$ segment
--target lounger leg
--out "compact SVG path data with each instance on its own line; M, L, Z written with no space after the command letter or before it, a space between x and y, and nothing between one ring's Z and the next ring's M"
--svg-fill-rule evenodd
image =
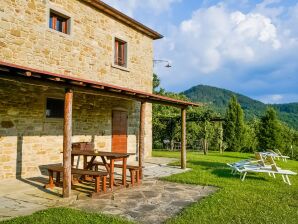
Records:
M273 172L272 174L275 179L276 177L274 173Z
M269 172L268 173L268 174L271 178L271 173Z
M283 181L283 182L287 183L285 179L284 175L282 175Z
M242 180L243 181L244 181L247 173L246 171L243 175Z
M287 181L288 184L291 185L290 179L289 179L288 175L285 175L285 177Z

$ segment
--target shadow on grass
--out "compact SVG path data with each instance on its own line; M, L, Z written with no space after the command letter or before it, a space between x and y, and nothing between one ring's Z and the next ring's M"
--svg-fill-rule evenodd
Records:
M255 157L252 155L247 156L245 157L244 155L244 157L232 155L224 154L215 154L217 155L213 154L209 154L209 156L220 157L220 156L224 158L224 157L228 158L239 159L241 160L253 158Z
M241 183L242 181L240 179L240 175L238 174L234 174L236 175L231 174L231 170L227 169L216 169L211 172L211 173L219 177L224 178L238 179ZM251 173L246 176L246 180L252 180L265 181L267 182L268 180L263 177L262 177Z
M202 166L208 169L212 168L221 167L225 167L227 166L226 163L218 162L212 162L193 160L188 160L188 162L187 160L188 164L196 166Z
M230 168L225 164L227 163L215 162L199 161L195 160L191 160L187 162L191 165L204 167L201 169L205 170L209 170L211 174L213 174L221 178L228 178L232 180L233 179L239 179L240 182L240 179L239 174L234 175L232 174ZM246 179L251 179L258 180L267 181L265 178L254 174L249 173L251 174L247 175Z

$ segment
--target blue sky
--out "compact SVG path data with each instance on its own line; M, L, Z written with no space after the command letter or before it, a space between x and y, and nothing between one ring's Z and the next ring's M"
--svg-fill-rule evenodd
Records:
M204 84L229 89L248 96L266 103L277 103L298 102L298 0L176 0L104 0L109 4L164 35L162 40L155 41L154 48L154 58L170 60L173 68L167 69L161 64L156 64L154 70L160 76L162 86L168 90L177 92L185 90L197 84Z

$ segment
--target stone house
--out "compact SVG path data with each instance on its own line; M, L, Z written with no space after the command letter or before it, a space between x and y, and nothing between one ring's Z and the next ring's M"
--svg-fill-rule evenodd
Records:
M182 108L182 115L185 115L185 109L193 104L152 94L153 54L153 40L163 38L160 34L98 0L1 0L0 9L0 180L19 177L30 177L40 175L40 165L62 162L62 152L70 147L65 142L66 137L70 138L72 142L81 141L94 142L96 148L101 151L124 152L136 153L128 162L133 162L141 158L150 156L152 148L152 108L151 103L160 103ZM71 109L70 130L65 130L65 106Z

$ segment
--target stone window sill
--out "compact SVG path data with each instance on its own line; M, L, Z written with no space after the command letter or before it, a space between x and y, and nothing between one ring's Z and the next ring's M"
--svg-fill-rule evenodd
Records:
M123 71L130 72L130 69L126 68L128 67L119 66L115 64L112 64L111 67L114 68L118 69Z
M51 32L59 35L65 38L71 38L72 36L71 32L70 34L67 34L53 29L48 27L47 30Z

